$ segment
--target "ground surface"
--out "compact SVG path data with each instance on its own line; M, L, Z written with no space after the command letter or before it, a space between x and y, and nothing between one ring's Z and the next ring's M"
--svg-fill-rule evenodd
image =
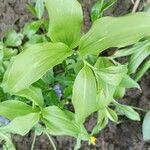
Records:
M99 134L97 136L98 141L96 147L89 147L87 143L83 143L82 150L150 150L150 143L145 143L142 138L141 122L133 122L128 120L124 117L121 124L115 125L111 123L108 126L108 127ZM18 31L25 23L33 18L27 13L26 8L26 3L31 1L29 0L0 0L0 38L4 34L6 30L14 28ZM150 71L142 79L140 84L143 90L141 94L139 90L132 90L128 91L123 101L124 103L150 110ZM131 11L133 6L130 0L119 0L117 4L107 12L107 14L116 16L125 14ZM67 137L53 137L54 141L57 146L58 150L72 150L75 142L73 138ZM32 133L24 137L16 136L14 138L14 142L18 150L29 150L31 145L32 137ZM83 4L85 22L85 26L84 31L87 31L91 24L89 18L89 14L91 6L94 0L81 0ZM37 139L35 146L35 150L50 150L52 149L50 144L45 136L42 136ZM90 129L92 125L95 120L94 114L87 123L88 128Z

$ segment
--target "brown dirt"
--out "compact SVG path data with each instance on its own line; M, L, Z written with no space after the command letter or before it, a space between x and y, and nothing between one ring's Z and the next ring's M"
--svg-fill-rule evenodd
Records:
M110 123L107 128L97 135L97 145L93 147L88 145L88 143L83 143L81 149L84 150L150 150L150 144L143 141L142 134L141 126L142 122L134 122L127 119L123 117L122 123L117 125ZM25 8L27 2L30 2L30 0L0 0L0 38L8 30L14 28L18 30L28 21L32 19L32 18L27 12ZM125 97L122 102L128 104L132 105L146 109L150 110L150 71L141 80L140 84L142 88L142 92L135 89L128 91ZM130 0L119 0L117 4L106 13L107 14L116 16L125 14L131 11L133 6ZM63 136L61 137L53 137L58 150L72 150L75 143L75 140L72 138ZM16 136L14 138L14 142L18 150L29 150L31 145L32 139L32 134L28 134L28 135L24 137ZM91 25L89 15L91 7L95 0L81 0L82 2L84 13L85 22L85 26L84 31L87 31ZM48 140L45 136L41 136L37 138L35 145L35 150L53 150ZM88 128L92 127L93 122L95 122L95 115L93 115L87 123Z

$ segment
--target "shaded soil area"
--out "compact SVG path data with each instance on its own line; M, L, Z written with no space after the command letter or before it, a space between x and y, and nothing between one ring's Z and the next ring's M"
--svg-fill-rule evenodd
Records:
M122 118L122 123L117 125L110 123L107 128L97 135L97 145L93 147L88 145L88 143L83 143L81 150L150 150L150 144L143 141L142 135L142 131L141 122L135 122L125 119L127 118ZM0 38L8 30L13 28L18 30L29 20L33 19L31 15L26 11L26 4L31 0L0 0ZM135 89L128 91L125 97L122 101L123 103L128 104L145 109L150 110L150 71L141 79L140 84L142 89L142 93L141 91ZM118 3L116 4L110 9L105 13L108 15L115 15L113 16L122 15L132 11L133 5L130 0L118 0ZM52 137L56 145L58 150L72 150L75 143L75 139L68 137L63 136L61 137ZM32 133L24 137L16 136L13 138L16 146L18 150L30 150L31 144L33 137ZM91 7L95 0L81 0L84 12L85 26L84 31L87 31L91 25L89 14L90 14ZM42 135L42 136L38 137L35 144L35 150L53 150L46 136ZM86 122L88 129L92 128L93 124L95 121L96 116L94 115ZM139 8L140 10L142 7L142 2ZM140 114L143 116L145 114Z

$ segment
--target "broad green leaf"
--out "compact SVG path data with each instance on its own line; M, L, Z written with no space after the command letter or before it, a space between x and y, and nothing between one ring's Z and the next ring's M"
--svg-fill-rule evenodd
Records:
M53 42L62 42L66 44L70 47L73 48L77 46L80 38L81 36L80 32L81 30L83 19L83 15L81 6L77 0L45 0L47 9L49 14L50 21L49 28L48 36L50 37Z
M125 75L122 80L119 86L125 88L136 88L141 89L138 83L131 78L130 76L126 75Z
M94 134L98 134L101 130L105 128L108 123L108 118L106 114L106 110L104 109L102 109L98 111L98 115L97 122L96 126L94 127L92 131L92 136Z
M6 100L8 101L1 102L0 105L0 115L5 117L11 120L19 116L22 116L30 113L35 111L36 110L32 110L32 107L23 102L15 100Z
M28 38L32 40L32 36L38 31L42 23L42 21L40 20L36 21L34 21L30 23L25 24L25 25L22 32L24 32L22 33L28 37Z
M150 46L150 41L148 40L144 40L146 41L139 42L134 45L130 48L120 49L122 50L117 50L113 56L110 57L115 58L121 57L128 56L139 51L139 49L144 49L149 46Z
M93 22L101 17L102 17L103 14L105 10L106 10L114 4L117 0L98 0L92 8L91 13L91 18Z
M9 69L5 74L3 84L3 88L7 91L11 93L16 93L22 90L27 88L33 83L39 79L51 68L56 65L60 63L67 57L72 53L70 49L64 44L60 43L40 43L42 44L37 44L30 47L26 49L21 53L17 56L16 56L12 65Z
M118 117L117 113L113 110L109 108L106 109L106 114L108 118L112 121L117 123L118 121Z
M121 110L121 114L122 113L128 118L132 120L139 121L140 121L140 117L138 113L130 106L119 104L118 102L114 102L114 103L117 107L117 109L118 107L120 112Z
M150 112L148 112L145 116L144 121L142 127L143 133L143 137L145 141L146 141L150 140Z
M150 25L150 15L149 13L141 12L140 13L136 13L132 14L122 17L104 17L95 21L92 27L89 32L82 37L79 44L79 49L82 55L83 54L98 54L108 48L113 47L124 47L135 43L142 38L150 35L150 29L149 31Z
M7 46L17 47L18 46L22 44L22 40L23 38L22 34L17 33L15 30L11 30L13 31L8 32L5 38L6 38L5 43Z
M22 135L22 136L26 135L39 120L40 116L40 114L38 113L31 113L23 116L17 117L16 117L11 123L6 126L0 128L0 131L4 131L9 133L18 134Z
M137 52L131 55L129 59L128 70L128 74L131 74L136 72L138 68L144 60L146 57L150 56L150 45L146 46L148 47L145 47L137 49Z
M95 71L98 77L105 82L111 85L118 86L116 85L120 85L119 84L126 73L127 71L127 66L125 65L119 65L117 66L112 66L105 68L103 68L96 70Z
M140 121L140 116L139 115L132 107L128 106L121 106L120 109L125 113L123 114L129 118L129 119L137 121Z
M42 107L44 103L44 100L41 89L33 86L28 87L30 88L24 89L15 94L16 95L24 97L32 101L34 104Z
M95 77L92 71L88 65L85 65L81 70L77 76L74 83L73 90L72 102L75 109L76 119L79 122L84 122L84 119L90 115L92 113L97 110L96 95L96 90L97 92L96 86L96 82Z
M96 69L94 71L96 75L96 79L98 88L97 101L97 105L98 103L99 108L103 108L105 107L112 101L113 97L115 91L117 86L119 85L127 71L127 67L124 65L116 65L116 66L107 58L99 58L95 65Z
M52 106L45 108L42 113L43 118L47 119L44 121L46 124L48 128L48 132L51 134L56 135L67 135L71 136L78 137L78 136L81 132L80 126L75 123L74 118L74 114L68 111L64 110L62 110L56 106Z
M44 11L44 0L37 0L36 3L35 8L36 14L39 20L40 19L41 19L43 15Z
M147 71L150 69L150 60L149 60L145 62L144 63L140 69L136 74L135 79L136 81L140 80L140 79L145 73Z

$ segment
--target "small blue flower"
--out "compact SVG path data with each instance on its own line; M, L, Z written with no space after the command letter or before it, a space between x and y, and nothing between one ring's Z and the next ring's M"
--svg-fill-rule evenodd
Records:
M60 99L62 96L63 96L60 84L56 84L53 88L54 90L57 94Z
M6 118L2 116L0 116L0 125L8 125L10 122L11 121Z

